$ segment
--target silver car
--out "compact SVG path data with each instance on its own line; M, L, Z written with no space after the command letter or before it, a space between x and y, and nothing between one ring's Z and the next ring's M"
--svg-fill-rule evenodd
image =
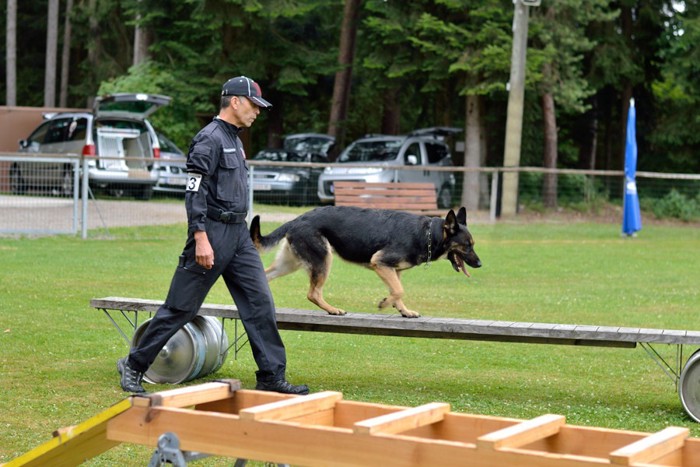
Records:
M182 150L173 142L160 132L156 131L160 146L160 158L157 165L154 168L158 175L157 182L153 189L158 192L179 193L184 194L187 179L186 156Z
M334 165L325 169L318 179L318 195L322 203L332 203L334 199L334 185L335 181L388 182L429 182L435 185L439 207L446 208L451 206L456 181L453 172L428 170L431 166L453 166L449 148L444 141L445 137L461 131L461 129L446 127L433 127L414 131L408 135L393 136L389 135L376 135L363 137L353 142L342 151ZM403 169L404 166L421 166L423 170ZM347 167L346 164L364 165L362 167Z
M82 154L88 161L88 179L91 187L110 190L114 193L122 193L127 189L133 190L138 199L150 199L158 177L156 169L160 153L160 145L155 131L147 118L160 107L170 103L171 97L148 94L130 94L123 93L96 97L92 112L59 113L51 116L32 132L28 138L20 141L19 152L35 155L46 154ZM10 167L11 190L19 195L30 188L57 187L62 194L71 194L73 189L71 166L62 163L16 162Z

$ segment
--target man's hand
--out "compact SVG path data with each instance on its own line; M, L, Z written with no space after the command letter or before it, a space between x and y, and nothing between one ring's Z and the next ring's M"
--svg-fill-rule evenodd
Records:
M212 269L214 262L214 253L205 231L198 231L194 233L194 237L196 245L195 250L195 256L197 264L207 269Z

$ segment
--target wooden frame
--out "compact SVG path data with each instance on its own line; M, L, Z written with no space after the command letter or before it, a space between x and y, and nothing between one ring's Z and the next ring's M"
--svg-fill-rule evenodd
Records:
M221 456L309 466L357 466L380 465L384 467L433 466L470 466L575 467L608 465L653 466L688 466L700 457L700 439L688 437L688 429L671 427L654 434L567 425L563 416L549 414L529 420L452 413L446 403L433 403L414 408L342 400L342 393L328 391L301 397L241 389L238 380L228 380L187 387L143 396L132 396L80 425L59 431L52 440L9 462L4 467L52 465L77 465L123 442L156 447L160 436L167 432L176 435L182 450Z

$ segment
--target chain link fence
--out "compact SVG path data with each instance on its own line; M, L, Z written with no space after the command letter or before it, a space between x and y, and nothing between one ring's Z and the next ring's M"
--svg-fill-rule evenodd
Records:
M157 166L153 170L160 171L151 199L143 200L143 187L138 185L90 186L85 158L78 156L30 156L20 153L0 153L0 235L42 235L59 234L80 235L84 238L108 234L111 228L139 225L175 224L187 222L184 204L184 172L172 173ZM504 172L518 171L520 210L546 213L550 208L566 208L584 212L595 212L605 206L622 206L624 173L620 171L549 170L540 168L471 168L445 167L430 167L430 172L445 172L454 175L454 186L450 193L453 207L465 205L469 211L470 222L495 222L499 215L500 181ZM274 212L277 207L292 206L314 207L322 204L318 196L320 176L333 164L307 163L276 163L249 160L251 205L256 209L266 205L265 212ZM700 220L700 174L669 174L638 172L637 187L643 211L657 217L672 217L688 221ZM391 170L414 171L419 175L429 176L422 167L400 167ZM351 173L353 169L368 170L368 166L343 164Z

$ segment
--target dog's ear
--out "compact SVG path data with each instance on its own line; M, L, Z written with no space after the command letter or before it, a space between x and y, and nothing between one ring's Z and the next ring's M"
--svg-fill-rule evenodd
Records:
M466 226L467 222L467 215L466 208L461 206L457 214L457 222L462 225Z
M451 208L446 216L444 225L444 229L449 235L454 235L458 229L457 220L454 212Z

